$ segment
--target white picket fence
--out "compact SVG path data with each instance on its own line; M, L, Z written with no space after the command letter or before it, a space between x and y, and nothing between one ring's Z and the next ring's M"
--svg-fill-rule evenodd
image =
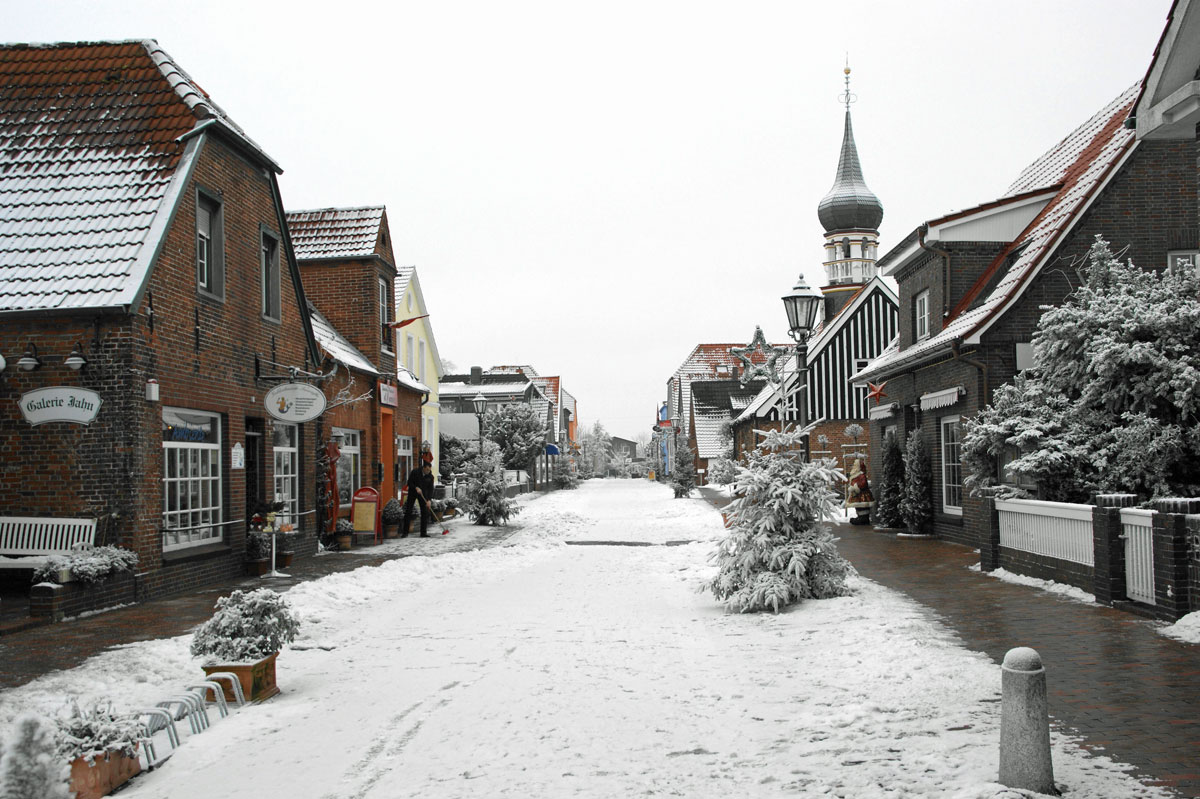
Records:
M999 516L1000 546L1094 567L1092 505L1014 499L995 501Z
M1156 604L1155 593L1153 546L1153 521L1154 511L1134 508L1121 508L1122 536L1125 551L1126 594L1132 600L1152 605Z

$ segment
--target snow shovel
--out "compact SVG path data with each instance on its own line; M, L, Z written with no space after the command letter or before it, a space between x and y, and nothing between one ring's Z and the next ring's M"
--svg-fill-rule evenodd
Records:
M445 527L442 518L435 512L433 510L428 500L422 498L426 506L430 513L438 523L443 525L442 535L445 535L449 533L448 527Z

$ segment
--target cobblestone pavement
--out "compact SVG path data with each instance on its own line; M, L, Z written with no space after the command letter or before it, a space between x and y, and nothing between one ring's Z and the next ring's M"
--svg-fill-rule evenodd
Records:
M28 627L28 597L5 595L0 604L0 688L16 687L51 671L71 668L107 648L138 641L158 639L184 634L211 617L216 600L235 590L267 586L283 592L304 581L366 566L377 566L389 560L416 555L437 555L501 545L521 526L495 528L471 526L464 518L430 528L431 537L396 539L344 553L330 553L296 560L287 570L288 578L247 577L209 585L180 595L119 608L62 622ZM452 531L447 537L439 536L444 527Z
M1040 652L1047 671L1049 710L1059 728L1086 738L1085 747L1132 765L1147 782L1173 787L1181 796L1200 797L1200 645L1182 643L1155 632L1157 623L1101 605L1080 603L1034 588L1005 582L969 569L980 560L976 550L934 539L905 539L874 531L872 527L843 524L836 529L839 550L864 577L904 593L933 612L971 650L984 652L999 664L1009 648L1029 646ZM701 494L718 507L729 500L725 492L705 488Z

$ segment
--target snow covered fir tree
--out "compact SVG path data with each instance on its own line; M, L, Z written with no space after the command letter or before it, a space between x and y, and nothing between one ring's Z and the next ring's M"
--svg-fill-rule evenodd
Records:
M885 436L882 446L879 482L875 490L876 504L873 513L876 526L883 528L901 528L905 523L900 509L905 479L904 457L897 437L894 432Z
M514 501L506 495L506 488L498 454L494 452L489 454L475 457L468 465L467 498L465 508L470 517L479 525L490 525L507 524L508 519L518 513L519 509Z
M1134 493L1145 497L1200 496L1200 281L1195 264L1183 262L1163 271L1141 269L1131 262L1122 263L1098 235L1079 278L1082 283L1060 307L1048 309L1039 320L1032 342L1034 365L994 393L992 403L965 425L962 454L970 490L1007 496L1027 496L1026 486L1036 485L1039 499L1087 503L1094 493ZM1006 485L999 482L1001 467L1007 473Z
M487 414L484 424L485 437L499 447L504 468L528 470L532 474L537 474L533 466L537 457L544 450L546 439L545 425L531 405L513 404Z
M726 507L730 528L711 558L718 567L718 575L703 585L732 612L774 611L805 599L819 599L848 595L847 578L854 568L838 553L830 527L823 523L834 518L839 497L831 487L841 480L841 473L827 461L806 462L803 457L803 439L799 431L789 428L766 432L759 446L749 454L746 465L739 468L736 486L740 496Z
M15 719L5 739L0 742L0 799L67 799L71 794L68 789L69 768L65 757L58 752L57 726L53 721L35 713L26 713Z
M900 514L904 525L911 535L930 535L933 520L932 491L932 469L928 450L919 431L914 431L908 436L905 458L905 475L900 503Z
M687 497L695 489L696 481L696 475L694 454L689 446L681 442L677 445L671 477L671 484L676 498Z
M578 478L571 466L569 458L564 455L558 457L554 464L551 478L556 488L569 490L578 488Z

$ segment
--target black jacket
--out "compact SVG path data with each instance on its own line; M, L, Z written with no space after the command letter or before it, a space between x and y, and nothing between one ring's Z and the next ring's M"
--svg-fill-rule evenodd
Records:
M432 473L425 475L421 466L418 466L411 471L408 478L407 485L408 494L410 497L417 496L415 489L419 487L426 501L432 499L434 484L434 478Z

